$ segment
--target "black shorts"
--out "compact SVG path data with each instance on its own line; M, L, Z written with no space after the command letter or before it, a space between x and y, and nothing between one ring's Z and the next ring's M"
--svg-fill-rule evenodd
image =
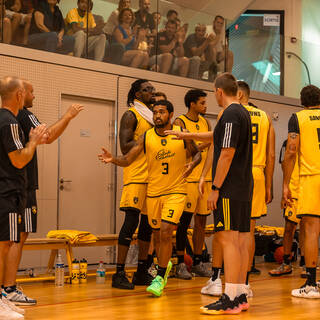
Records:
M15 194L8 196L4 197L0 197L0 241L7 241L20 242L20 235L22 224L22 216L24 211L25 205L25 195L19 194Z
M37 232L37 218L38 212L36 196L36 190L27 190L26 208L25 206L22 222L22 232L35 233Z
M217 204L217 209L213 212L214 218L214 229L216 232L221 231L227 231L229 230L243 232L250 232L251 205L251 202L247 201L241 201L225 198L219 197Z

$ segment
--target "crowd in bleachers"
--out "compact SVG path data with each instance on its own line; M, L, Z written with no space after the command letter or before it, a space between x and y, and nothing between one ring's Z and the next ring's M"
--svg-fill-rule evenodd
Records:
M194 30L189 30L188 23L182 24L177 11L173 10L168 11L165 24L161 25L161 14L157 12L150 13L150 0L139 0L139 9L134 12L131 8L131 0L119 0L118 8L112 12L105 23L103 16L92 13L93 4L91 0L77 0L77 6L69 11L64 18L58 4L60 0L4 0L2 31L2 42L23 45L42 50L73 55L77 57L87 57L100 61L104 61L122 65L145 69L197 79L207 79L212 82L218 72L225 70L231 72L233 65L233 54L225 45L224 28L225 22L223 16L216 16L213 20L212 25L197 24Z

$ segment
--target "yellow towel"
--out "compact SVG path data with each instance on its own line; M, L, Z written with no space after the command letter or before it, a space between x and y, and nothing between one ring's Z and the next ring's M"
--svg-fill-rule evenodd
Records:
M284 233L284 229L283 227L279 227L269 226L261 225L263 226L256 226L254 230L262 234L267 235L272 235L276 234L280 237L283 237Z
M52 230L48 232L47 237L50 238L63 239L67 239L69 240L71 244L80 243L93 243L97 241L98 240L96 236L95 236L89 232L85 231L71 230Z

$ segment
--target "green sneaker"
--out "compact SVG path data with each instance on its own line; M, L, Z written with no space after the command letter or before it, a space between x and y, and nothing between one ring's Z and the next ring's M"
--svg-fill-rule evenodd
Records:
M171 260L169 260L166 271L164 278L164 286L166 286L169 274L172 268L172 264Z
M159 297L162 295L164 287L165 287L165 281L162 277L158 275L152 282L150 286L148 287L147 287L146 291L158 297Z

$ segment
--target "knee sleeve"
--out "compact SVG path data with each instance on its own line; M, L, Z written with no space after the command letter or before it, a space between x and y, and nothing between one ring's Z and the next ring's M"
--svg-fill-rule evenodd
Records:
M179 222L176 234L176 247L177 251L184 251L186 246L187 236L187 230L191 222L193 214L188 212L183 212Z
M125 219L119 234L118 243L120 245L127 246L129 247L132 240L132 237L138 225L139 221L139 214L134 211L129 210L125 211Z
M150 242L151 240L152 233L152 229L148 222L148 217L145 215L141 215L141 217L138 234L138 240L144 241L146 242Z

